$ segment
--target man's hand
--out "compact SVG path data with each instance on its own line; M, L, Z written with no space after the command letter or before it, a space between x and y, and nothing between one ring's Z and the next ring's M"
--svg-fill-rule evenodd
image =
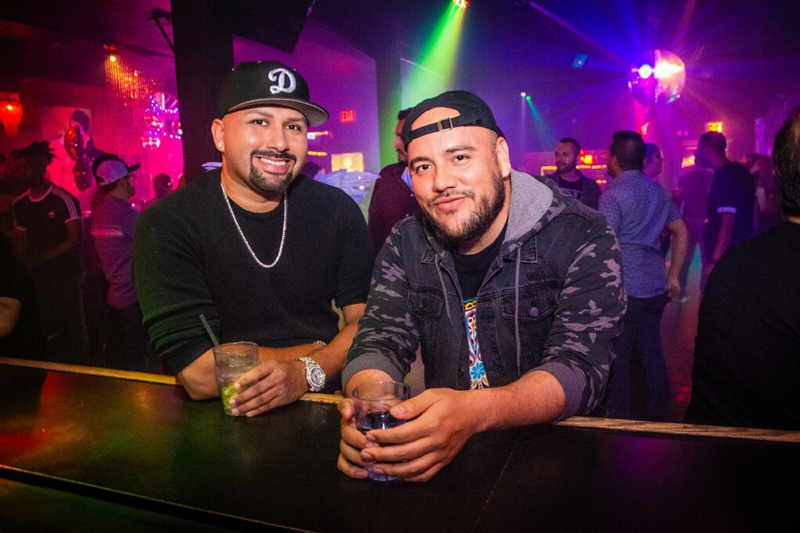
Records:
M337 464L338 469L350 477L363 479L367 477L368 473L364 462L361 457L361 452L367 445L366 437L356 427L354 400L347 398L340 401L338 405L338 409L342 417L340 431L341 435L340 446L340 453Z
M671 300L679 296L681 292L681 285L679 279L676 277L671 276L667 278L668 288L668 294Z
M255 416L273 408L291 403L299 399L309 389L304 363L297 361L280 361L270 360L263 363L240 378L235 385L238 394L230 400L233 415L243 414L249 417Z
M472 404L476 396L474 391L457 391L449 389L431 389L392 408L390 412L395 418L406 421L403 425L390 429L369 431L366 436L366 441L360 453L360 462L350 458L345 436L357 447L358 442L343 423L341 451L350 464L372 465L373 471L411 481L427 481L451 461L472 435L479 431ZM340 470L342 460L340 455Z

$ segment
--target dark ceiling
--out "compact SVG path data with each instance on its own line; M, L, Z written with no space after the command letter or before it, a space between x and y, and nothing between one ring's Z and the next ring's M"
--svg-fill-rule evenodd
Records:
M471 0L467 25L477 37L463 43L471 62L546 66L563 49L588 52L587 68L631 59L634 46L661 47L668 43L704 66L706 76L731 69L744 69L756 76L793 81L798 79L797 68L783 68L796 60L800 47L796 24L800 17L800 1L732 2L725 0L691 0L684 2L657 0L590 2L571 0ZM172 52L152 13L170 12L170 0L30 0L0 3L0 74L72 80L99 80L93 60L104 55L104 46L118 47L135 53L151 63L172 69ZM383 52L392 38L400 42L400 52L411 56L422 48L449 0L296 0L311 6L309 17L357 46L370 56ZM226 0L221 6L256 4L267 14L271 5L286 5L287 0ZM275 17L263 17L262 26L281 26ZM170 40L173 32L169 18L160 19Z

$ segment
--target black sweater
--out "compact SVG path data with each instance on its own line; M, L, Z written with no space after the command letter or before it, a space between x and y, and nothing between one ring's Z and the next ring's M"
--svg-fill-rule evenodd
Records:
M338 333L338 315L332 310L331 301L339 307L366 301L373 261L371 247L363 215L354 201L341 190L300 176L290 186L288 194L288 219L283 254L273 269L263 269L252 258L236 228L223 198L220 186L220 170L215 170L163 199L141 215L135 230L133 275L151 342L170 370L176 374L213 345L198 316L203 313L220 342L246 340L270 347L286 347L320 340L329 342ZM277 255L283 223L284 202L270 213L250 213L231 202L239 224L260 262L270 264Z

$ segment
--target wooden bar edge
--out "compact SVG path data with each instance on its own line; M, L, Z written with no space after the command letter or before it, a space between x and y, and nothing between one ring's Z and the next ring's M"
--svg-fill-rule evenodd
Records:
M23 359L19 359L0 357L0 364L43 369L44 370L115 378L136 381L169 385L179 385L175 377L167 375L98 367Z
M638 433L654 433L681 436L693 436L716 437L776 441L794 443L800 443L800 431L703 425L662 422L657 422L578 416L574 416L557 423L558 425L587 428L605 429Z
M50 371L107 377L143 382L176 386L181 386L174 376L168 375L131 371L80 365L0 357L0 364L15 366L34 368ZM343 397L337 395L316 393L306 393L301 397L301 401L308 401L331 404L337 404Z
M634 433L664 434L678 436L692 436L715 437L773 441L795 443L800 443L800 431L796 431L717 426L615 419L579 416L574 416L556 424L566 426L623 431ZM176 386L181 386L174 376L69 364L0 357L0 364L36 368L52 371L83 374ZM342 397L338 395L315 393L306 393L301 397L301 401L331 404L338 404Z

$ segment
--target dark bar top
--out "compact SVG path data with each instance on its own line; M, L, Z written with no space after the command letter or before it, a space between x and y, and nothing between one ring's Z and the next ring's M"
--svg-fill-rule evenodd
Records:
M428 483L379 483L348 478L336 470L340 419L334 401L302 401L250 419L225 416L219 400L192 402L171 378L91 375L0 364L0 531L78 530L60 518L66 509L104 520L84 522L80 531L156 530L442 531L758 531L794 519L796 499L800 491L800 447L793 433L778 441L645 432L640 434L607 427L579 427L575 421L474 436L453 462Z

